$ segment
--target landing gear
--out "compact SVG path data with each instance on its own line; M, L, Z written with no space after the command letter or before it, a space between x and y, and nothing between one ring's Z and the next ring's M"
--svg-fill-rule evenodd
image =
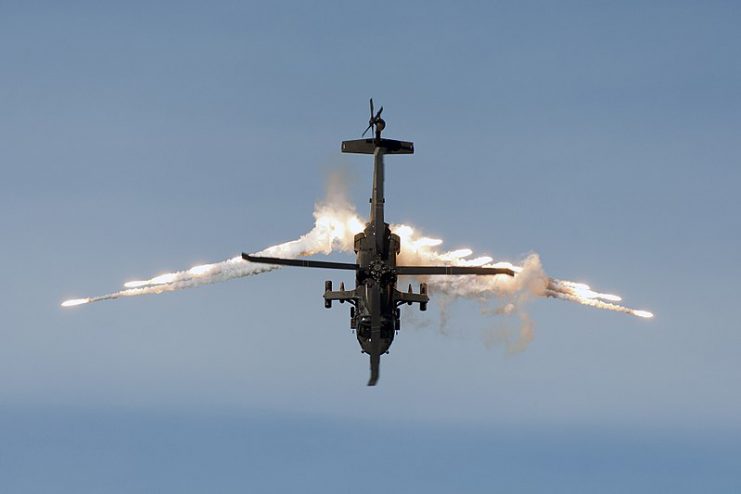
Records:
M427 293L427 284L425 283L420 283L420 294L422 295L426 295ZM420 305L420 311L426 311L427 309L427 302L421 302Z

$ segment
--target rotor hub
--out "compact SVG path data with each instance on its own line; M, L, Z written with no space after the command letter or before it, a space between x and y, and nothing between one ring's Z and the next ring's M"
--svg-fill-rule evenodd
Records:
M388 275L392 273L392 271L387 264L380 260L374 260L369 264L368 269L368 273L370 277L377 281L380 281Z

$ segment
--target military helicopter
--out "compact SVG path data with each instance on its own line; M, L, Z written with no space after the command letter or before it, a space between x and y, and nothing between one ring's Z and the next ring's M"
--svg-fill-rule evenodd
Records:
M399 266L396 259L401 247L399 237L392 233L384 218L384 156L390 154L414 154L414 146L412 142L394 140L380 137L387 124L381 117L383 106L374 114L373 98L370 98L370 122L363 135L372 129L376 137L343 141L341 149L343 153L370 154L374 155L374 166L370 218L363 231L354 237L355 263L348 263L255 256L243 252L242 258L250 262L289 266L347 270L356 271L356 287L347 291L342 283L338 291L333 290L331 281L325 281L324 299L326 308L331 308L333 300L350 304L350 327L354 329L363 353L370 356L370 378L367 386L374 386L378 382L381 355L387 353L396 333L400 328L400 305L418 303L420 311L426 311L429 300L426 283L420 283L419 292L414 294L410 283L407 293L397 289L398 275L499 275L514 276L514 271L506 268L446 266Z

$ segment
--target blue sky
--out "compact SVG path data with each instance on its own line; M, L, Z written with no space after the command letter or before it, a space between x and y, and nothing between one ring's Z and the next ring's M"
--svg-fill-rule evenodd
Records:
M564 490L731 492L740 488L741 347L736 283L741 277L741 221L739 7L731 2L546 2L262 3L6 3L0 5L0 132L2 257L6 263L0 308L0 429L10 440L0 447L0 486L3 491L117 492L235 490L283 491L309 485L341 492L368 473L355 459L382 456L390 488L427 491ZM365 213L371 174L369 159L340 155L339 142L363 132L369 95L384 105L388 136L415 141L416 154L387 159L387 214L389 221L411 223L453 248L465 247L513 262L537 251L548 274L621 294L628 305L652 310L657 318L647 321L554 300L535 300L529 305L536 339L519 355L482 344L482 331L517 322L483 316L474 302L455 302L441 330L437 299L426 314L407 320L383 366L380 387L366 389L367 369L343 310L322 308L323 280L337 274L292 269L177 293L115 301L62 311L61 299L112 292L124 281L217 260L295 238L311 227L313 203L322 197L329 172L344 169L353 201Z

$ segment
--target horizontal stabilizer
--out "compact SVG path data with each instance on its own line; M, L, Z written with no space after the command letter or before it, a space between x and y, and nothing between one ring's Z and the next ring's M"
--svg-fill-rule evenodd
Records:
M382 139L378 140L369 138L365 139L351 140L342 142L342 152L346 153L365 154L374 154L376 146L384 149L384 154L414 154L414 144L411 142L388 139Z
M271 257L254 256L249 254L243 253L242 258L247 261L257 263L302 267L323 268L331 269L358 270L358 264L310 260L298 259L290 259Z
M514 276L515 274L513 270L506 268L476 267L464 266L398 266L395 268L397 275L503 275Z

